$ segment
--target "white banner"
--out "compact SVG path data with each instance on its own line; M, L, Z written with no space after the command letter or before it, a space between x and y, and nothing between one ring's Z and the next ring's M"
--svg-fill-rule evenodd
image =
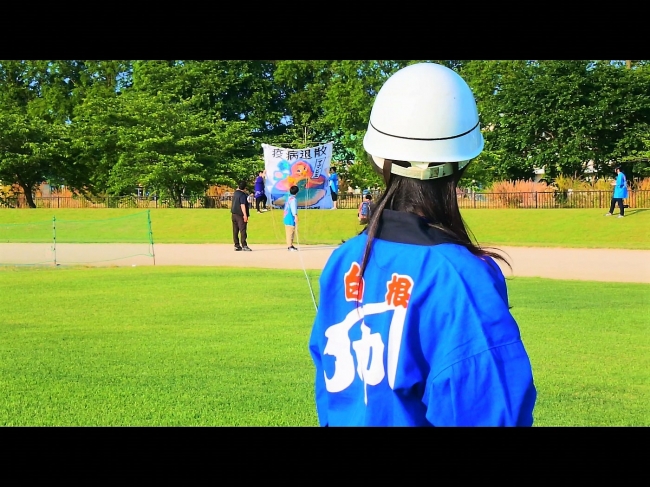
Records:
M331 209L333 205L329 188L329 170L332 152L332 142L315 147L303 149L289 149L263 144L266 174L265 189L270 204L282 208L292 185L298 186L297 202L300 208Z

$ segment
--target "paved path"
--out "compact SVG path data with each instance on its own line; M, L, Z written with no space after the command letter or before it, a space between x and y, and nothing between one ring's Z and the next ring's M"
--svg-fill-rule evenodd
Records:
M519 276L616 282L631 282L650 283L650 250L594 249L500 247L509 257L513 270L500 264L506 276ZM322 269L335 246L302 246L300 252L290 253L282 245L255 245L252 252L235 252L230 244L155 244L156 265L223 266L299 269ZM153 258L143 255L148 252L147 245L129 244L58 244L57 249L57 262L63 265L116 266L153 265ZM52 262L51 244L0 244L0 263L23 264L41 262L45 263Z

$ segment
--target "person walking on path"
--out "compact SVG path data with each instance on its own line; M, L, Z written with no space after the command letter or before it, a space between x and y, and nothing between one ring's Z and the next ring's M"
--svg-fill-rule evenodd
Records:
M621 170L620 166L616 166L615 170L617 174L616 181L611 184L615 186L611 202L609 212L604 215L607 216L612 216L617 203L619 207L619 213L618 218L623 218L625 205L623 203L623 199L628 197L627 181L625 175Z

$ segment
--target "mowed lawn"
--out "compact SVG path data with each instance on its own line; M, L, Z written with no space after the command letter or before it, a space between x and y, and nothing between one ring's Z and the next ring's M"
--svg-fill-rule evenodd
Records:
M507 210L468 209L462 211L463 217L480 244L488 245L539 246L586 248L609 248L650 249L650 209L628 209L626 218L604 217L605 209L515 209ZM51 242L53 238L52 218L56 217L56 237L58 242L84 242L147 243L149 237L146 211L134 209L0 209L0 242ZM229 209L151 209L151 217L154 243L232 243L232 228ZM300 244L337 244L363 230L357 221L356 210L299 210L300 221L298 237ZM262 214L252 213L248 228L250 244L284 244L284 230L281 211L273 210Z
M0 330L0 425L317 425L313 389L313 369L307 345L315 312L303 271L217 268L161 267L139 268L0 268L0 306L3 311ZM648 304L650 285L587 282L518 278L508 281L510 301L532 361L539 396L535 416L535 425L650 425L650 342ZM318 293L318 273L313 271L307 275Z

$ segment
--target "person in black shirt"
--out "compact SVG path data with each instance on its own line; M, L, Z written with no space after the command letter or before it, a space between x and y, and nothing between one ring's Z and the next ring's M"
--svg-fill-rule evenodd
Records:
M231 212L232 213L231 217L233 229L233 238L235 249L235 251L251 251L247 244L247 224L250 212L250 206L248 200L248 195L245 191L246 185L246 181L240 181L238 184L238 189L233 193ZM240 243L240 234L241 236L241 246Z

